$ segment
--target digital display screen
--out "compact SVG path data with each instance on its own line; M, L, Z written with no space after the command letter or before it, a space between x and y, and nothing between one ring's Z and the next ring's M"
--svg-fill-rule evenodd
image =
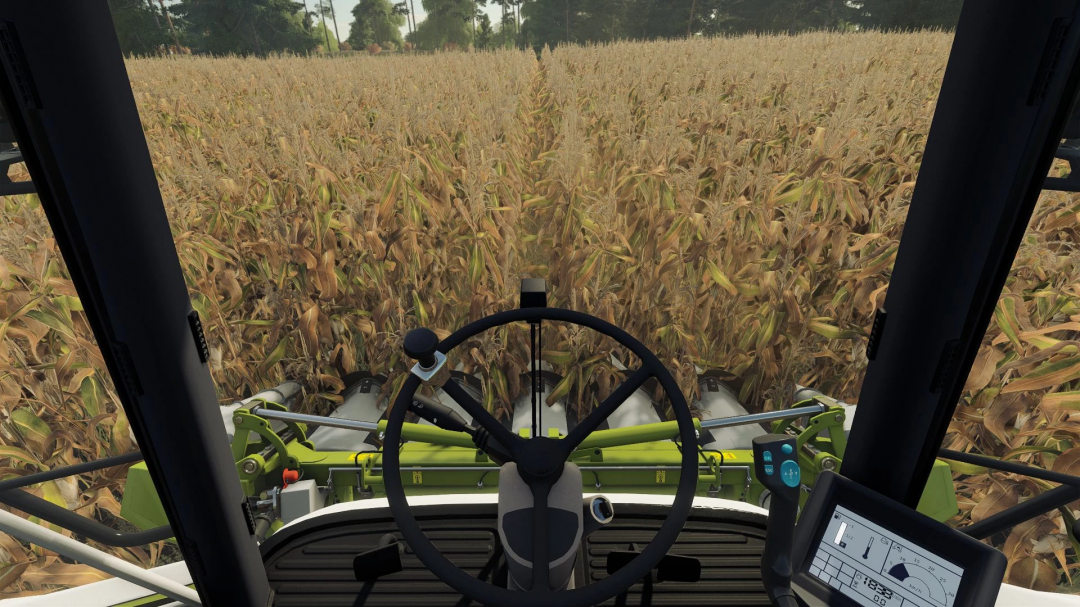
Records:
M907 539L899 536L837 504L831 516L826 530L820 541L809 570L809 574L865 607L953 607L964 572L963 568L934 555Z

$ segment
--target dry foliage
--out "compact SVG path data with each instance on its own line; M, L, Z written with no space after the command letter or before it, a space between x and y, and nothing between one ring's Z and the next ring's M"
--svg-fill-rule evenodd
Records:
M304 380L319 411L339 401L343 374L361 368L402 378L401 336L413 327L427 325L443 335L482 315L516 306L518 278L531 274L548 278L551 305L587 311L620 325L658 352L689 396L696 396L695 367L727 369L743 378L742 398L755 410L786 406L795 382L853 401L858 396L872 311L882 303L951 40L949 34L822 34L560 48L541 56L512 52L439 55L256 60L193 57L132 60L128 67L186 278L211 344L211 368L223 402L291 377ZM945 444L1080 474L1077 413L1080 409L1080 256L1076 251L1080 206L1073 196L1047 193L1041 200ZM72 290L32 197L5 201L14 223L0 231L0 391L5 473L20 473L124 451L131 441ZM1071 580L1077 548L1065 533L1071 511L1040 517L995 540L1011 558L1010 582L1043 588ZM620 380L606 357L612 345L589 333L552 325L544 333L545 357L567 378L556 391L586 409ZM501 413L520 389L527 358L525 329L509 326L459 347L458 362L484 376L486 407ZM1039 482L957 467L963 519L979 520L1048 488ZM11 557L0 583L20 580L7 590L45 590L55 564L0 536ZM89 476L69 491L89 517L112 511L123 481Z
M127 419L120 410L103 362L77 296L36 201L25 198L4 198L4 217L10 221L0 232L0 393L0 475L9 478L125 453L134 447ZM64 562L53 552L22 543L0 532L0 585L7 589L0 597L38 594L58 586L77 585L111 577L88 566ZM126 525L119 517L124 470L115 468L37 485L31 492L71 511L113 525ZM98 547L143 567L155 566L166 549L165 541L147 547L117 548Z

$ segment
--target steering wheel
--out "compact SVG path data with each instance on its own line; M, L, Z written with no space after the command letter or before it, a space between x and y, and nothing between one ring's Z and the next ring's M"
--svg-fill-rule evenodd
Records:
M529 591L501 588L471 576L443 556L422 531L409 508L400 475L399 449L402 427L412 399L423 380L412 372L407 378L388 416L382 460L384 485L391 512L403 537L419 560L437 577L464 596L485 605L511 605L515 607L592 606L617 596L644 578L660 561L675 542L690 513L698 479L698 454L695 448L683 448L678 488L668 516L651 542L630 562L607 578L580 588L553 591L549 587L548 526L548 492L563 472L565 463L578 445L620 405L651 377L655 377L669 398L677 420L682 445L693 446L697 440L690 409L675 380L656 355L631 335L611 324L585 313L556 308L538 307L517 309L494 314L466 325L438 344L436 351L444 355L467 340L487 330L517 321L554 320L584 326L612 338L635 354L642 364L565 437L558 439L539 436L526 439L509 431L452 379L446 380L441 386L509 455L532 494L532 583Z

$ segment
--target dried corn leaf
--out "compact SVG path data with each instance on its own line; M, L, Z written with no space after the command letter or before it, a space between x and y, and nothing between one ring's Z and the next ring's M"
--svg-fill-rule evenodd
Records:
M1010 584L1039 591L1052 591L1059 581L1060 575L1053 565L1034 557L1024 557L1012 565L1006 581Z

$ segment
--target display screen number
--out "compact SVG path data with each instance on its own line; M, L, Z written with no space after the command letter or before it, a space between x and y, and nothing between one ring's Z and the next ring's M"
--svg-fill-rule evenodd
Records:
M863 576L863 580L865 586L879 595L881 597L872 597L872 600L879 605L886 605L889 599L893 598L893 591L880 583L868 577Z

